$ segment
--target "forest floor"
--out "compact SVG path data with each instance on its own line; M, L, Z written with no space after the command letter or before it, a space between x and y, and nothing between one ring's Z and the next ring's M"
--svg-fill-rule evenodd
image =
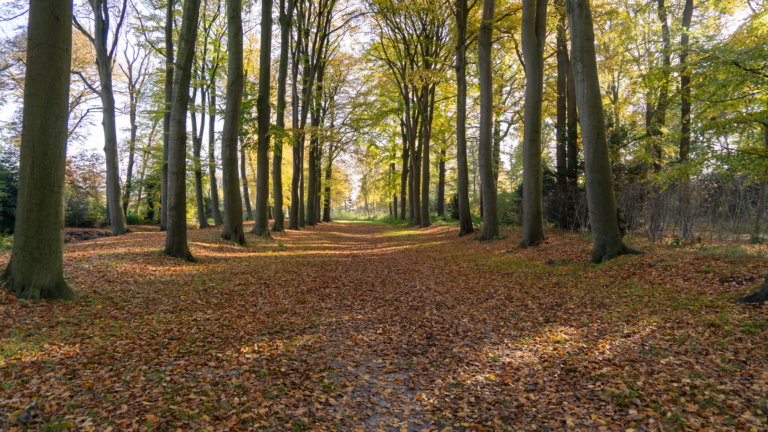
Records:
M165 233L145 232L67 244L64 269L78 299L74 302L24 302L3 291L0 295L0 430L294 430L621 430L765 430L768 396L768 306L739 306L733 300L755 289L764 278L766 246L697 244L681 246L632 243L649 254L619 258L598 266L587 264L592 244L578 236L549 230L547 243L524 250L515 248L521 234L518 228L503 229L504 239L481 244L474 235L459 239L454 226L420 229L361 223L332 223L259 240L249 234L247 248L221 242L216 229L190 230L190 248L200 263L185 263L162 255Z

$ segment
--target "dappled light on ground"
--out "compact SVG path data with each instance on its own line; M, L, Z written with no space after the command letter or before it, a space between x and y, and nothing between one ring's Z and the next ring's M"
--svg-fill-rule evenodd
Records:
M333 223L261 239L249 234L246 248L220 241L217 229L190 230L190 248L200 263L185 263L162 255L165 233L140 233L67 245L64 268L77 296L76 302L25 303L4 292L0 296L0 377L0 429L13 430L71 427L75 430L281 430L462 430L648 430L703 429L761 430L765 429L768 370L768 317L763 306L737 307L732 301L760 283L765 251L694 245L684 247L640 245L649 255L623 257L599 266L589 265L590 242L552 230L546 243L526 250L518 250L519 230L504 230L502 240L480 244L475 237L458 238L456 229L445 226L419 229L367 224Z

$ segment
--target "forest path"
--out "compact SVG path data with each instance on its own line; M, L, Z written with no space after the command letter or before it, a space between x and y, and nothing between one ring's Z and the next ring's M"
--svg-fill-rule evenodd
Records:
M763 428L767 409L768 315L763 308L739 308L730 301L758 284L764 260L758 255L722 253L718 250L641 245L649 255L624 257L600 266L587 265L591 245L578 237L551 231L547 243L521 251L516 246L520 231L506 228L503 240L480 244L473 235L458 239L456 228L441 226L424 229L360 223L328 223L260 240L249 234L247 248L220 241L217 229L189 230L190 248L200 263L184 263L163 255L164 233L142 232L67 245L64 266L78 300L27 305L4 291L0 295L0 378L0 429L53 427L104 430L374 430L519 429L648 430L707 427L739 429Z

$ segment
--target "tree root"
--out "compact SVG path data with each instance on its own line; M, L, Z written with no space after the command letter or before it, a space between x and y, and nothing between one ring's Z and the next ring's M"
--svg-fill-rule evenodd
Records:
M743 297L736 301L738 304L755 303L761 303L768 302L768 277L762 285L760 289L753 293Z
M34 283L33 279L30 284L24 281L20 281L16 278L11 277L4 285L20 299L27 300L32 300L38 303L41 299L62 300L70 301L74 300L74 294L71 286L63 280L63 278L54 283L43 286Z
M621 243L620 247L616 249L600 248L595 248L590 262L594 264L599 264L610 260L623 255L643 255L647 253L628 247L622 243Z

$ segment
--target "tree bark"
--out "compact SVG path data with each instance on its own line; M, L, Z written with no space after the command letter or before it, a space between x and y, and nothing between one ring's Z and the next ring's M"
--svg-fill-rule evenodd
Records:
M690 131L691 117L690 88L691 80L688 69L686 65L688 55L689 33L692 18L693 8L693 0L686 0L684 9L682 22L683 32L681 38L681 45L680 64L682 68L680 76L681 92L681 133L679 153L679 157L681 165L687 160L690 146L690 142L691 130ZM690 187L688 175L685 173L680 185L679 197L680 201L680 237L691 240L693 240L693 230L690 203Z
M210 192L213 210L212 210L215 226L219 226L223 224L223 220L220 209L219 194L216 173L215 148L215 121L216 99L216 90L215 85L212 81L209 91L210 92L209 115L209 133L208 164L209 174Z
M242 0L227 0L228 63L226 104L224 122L222 133L222 171L224 206L224 218L221 238L245 246L246 241L243 229L243 218L238 169L238 138L240 127L240 118L244 85L242 9Z
M493 172L493 126L494 114L493 109L492 44L495 9L495 0L484 0L482 18L478 40L479 85L481 98L480 105L480 116L478 150L479 168L481 179L481 188L483 212L483 230L479 240L484 241L495 239L499 236L497 201L497 192Z
M331 208L331 187L332 173L333 153L333 149L332 145L329 149L328 162L325 172L325 193L324 197L323 222L331 222L330 214Z
M126 181L124 187L124 195L122 200L123 204L123 212L127 217L127 213L133 186L133 173L137 132L136 113L136 89L133 84L133 64L128 64L129 73L127 77L129 90L129 118L130 130L129 151L128 162L126 174Z
M556 58L557 62L556 101L556 135L557 139L556 150L556 171L558 200L563 203L567 194L567 158L566 154L567 144L567 101L566 90L568 70L567 51L567 44L565 28L565 22L566 18L564 0L556 1L558 22L557 25L557 54ZM562 229L564 217L562 213L564 209L561 204L559 218Z
M768 166L764 170L760 183L760 192L754 231L754 236L761 236L761 224L763 217L766 201L767 188L766 185L768 177ZM763 124L764 132L764 146L767 151L768 149L768 124Z
M66 152L68 129L68 107L72 50L72 2L56 0L31 0L29 4L26 63L17 206L12 256L3 276L5 286L19 298L38 301L42 298L74 300L72 289L64 279L63 270L64 226L64 195Z
M441 156L439 163L439 168L438 172L439 176L438 180L437 199L437 215L441 217L445 216L445 182L446 172L445 168L446 150L445 148L442 148L440 152Z
M571 31L571 38L573 69L585 157L586 181L589 215L592 229L593 247L592 263L600 263L624 254L640 253L625 246L622 241L619 226L610 161L594 43L594 31L589 0L567 0L567 10Z
M174 0L167 0L166 5L165 42L165 56L166 62L164 86L165 94L165 107L163 119L163 153L161 179L161 219L160 230L165 231L167 227L168 189L168 165L169 151L170 115L172 103L174 68L174 51L173 44Z
M409 163L410 165L409 144L405 131L403 122L401 119L401 135L403 143L402 160L401 189L400 198L401 202L400 209L400 220L405 221L407 216L406 212L407 202L409 195Z
M240 178L242 182L243 194L243 199L245 206L245 220L253 220L254 217L249 196L250 196L247 176L245 146L244 137L240 135L239 140L240 145L239 150L240 157L239 158L240 162L239 166L240 172Z
M430 198L429 200L431 167L430 161L431 119L431 105L430 101L434 101L434 94L429 86L425 85L422 92L423 106L422 120L421 124L422 136L422 162L421 160L422 168L421 182L422 186L421 195L421 209L420 213L421 219L420 227L425 228L431 225L429 210L430 210Z
M195 180L195 193L197 210L198 224L200 229L208 228L209 226L205 211L203 189L203 183L201 157L202 143L202 139L205 128L205 105L206 97L205 93L201 91L201 97L202 103L200 111L201 115L200 117L201 121L199 133L197 127L197 114L196 110L191 113L190 117L193 135L193 165ZM193 110L198 91L194 91L192 100Z
M256 195L256 206L255 222L252 233L261 236L270 236L268 208L269 188L269 167L270 121L271 117L270 112L271 50L272 20L272 1L262 1L261 37L259 75L259 88L257 104L258 122L257 174Z
M542 146L541 137L544 59L543 54L545 46L547 11L547 0L523 0L521 25L522 31L521 41L525 63L526 86L524 116L523 159L523 235L519 247L526 247L538 244L545 240L543 225L542 190Z
M179 35L179 47L177 63L175 69L170 122L168 172L168 209L165 254L186 261L196 261L189 250L187 242L186 183L186 143L187 135L186 126L187 110L190 98L189 93L197 32L200 0L184 0L182 23Z
M457 190L459 210L459 236L463 236L474 232L470 211L466 132L466 101L467 95L466 62L467 22L469 11L466 0L457 0L457 37L456 60L457 92L456 129L457 137Z
M273 153L273 166L272 170L273 184L273 195L275 210L274 220L272 230L278 232L285 232L283 204L282 164L283 144L285 129L285 116L287 83L288 61L291 31L293 22L294 0L288 0L287 11L285 0L281 0L280 7L281 49L278 70L276 126L279 134L275 139L275 147Z

